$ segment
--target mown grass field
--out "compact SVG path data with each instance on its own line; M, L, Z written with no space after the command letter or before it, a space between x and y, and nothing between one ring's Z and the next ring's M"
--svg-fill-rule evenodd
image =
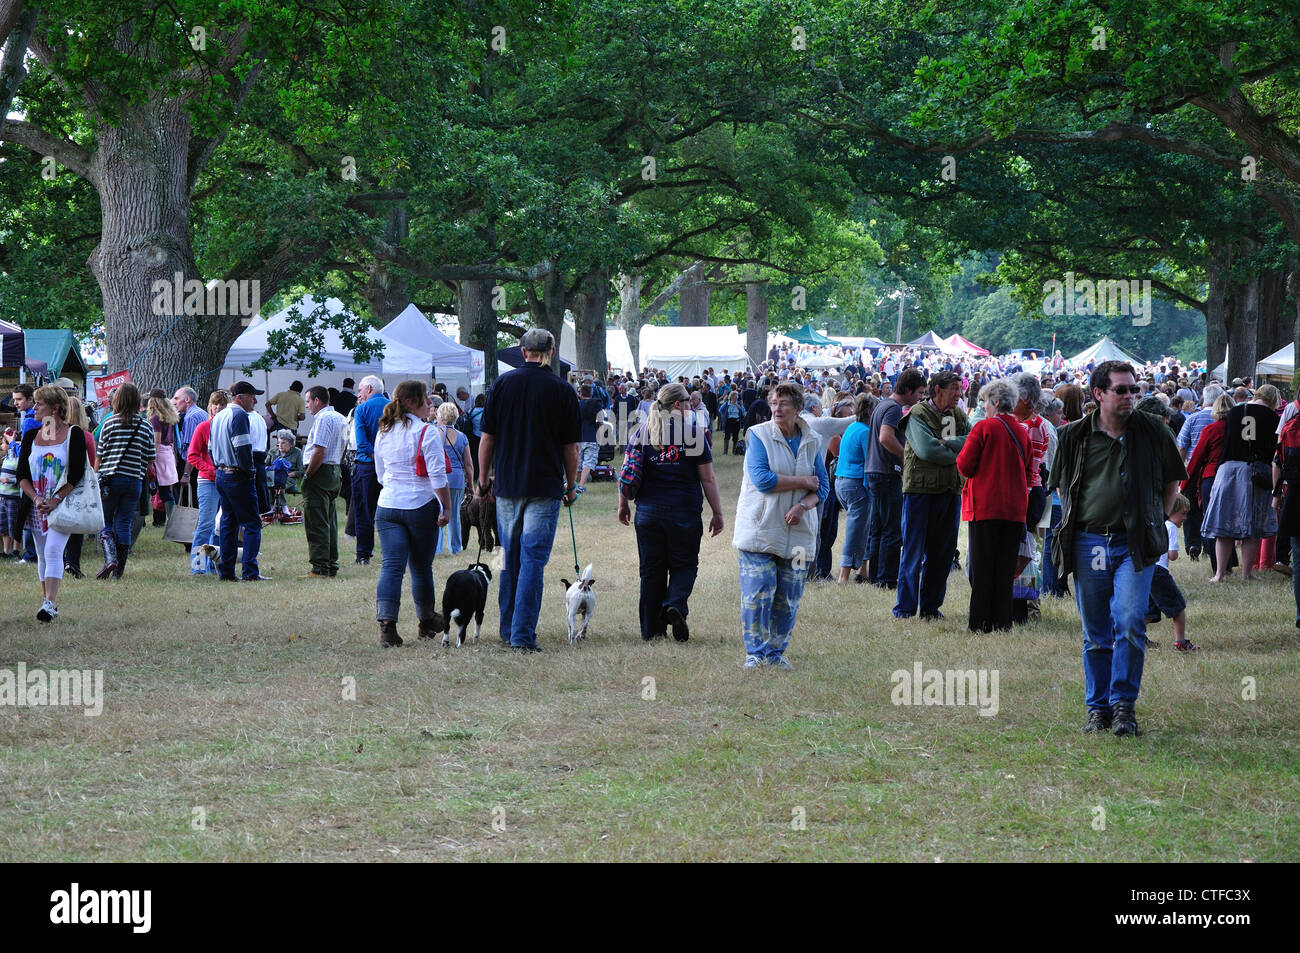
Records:
M1174 653L1169 622L1154 627L1139 709L1143 738L1083 737L1081 633L1072 601L1048 600L1040 623L1002 635L974 636L965 631L967 583L953 573L942 624L892 621L892 595L865 587L808 586L789 656L796 669L743 671L732 528L704 543L688 644L642 644L636 620L637 564L633 531L616 523L614 486L602 483L579 500L575 513L580 559L595 562L599 602L589 641L568 647L560 578L573 572L568 520L562 512L544 600L540 656L520 657L498 647L494 587L482 644L452 651L417 641L409 595L399 625L406 647L379 649L373 608L378 565L352 567L350 543L337 581L299 580L308 567L301 526L269 529L261 565L270 585L233 585L189 578L182 550L149 528L123 582L67 581L56 623L38 627L34 566L0 565L0 667L104 669L106 698L99 718L68 709L0 708L0 860L556 860L1293 861L1300 850L1300 813L1296 809L1300 692L1290 579L1271 574L1253 584L1208 585L1209 566L1178 560L1173 571L1189 598L1190 635L1204 650L1191 658ZM894 706L892 671L922 667L999 670L997 716L981 717L975 708ZM717 462L724 503L734 510L741 464L731 456ZM443 556L434 563L438 586L468 559ZM346 678L356 679L355 701L343 697ZM1242 698L1246 678L1254 679L1255 699Z

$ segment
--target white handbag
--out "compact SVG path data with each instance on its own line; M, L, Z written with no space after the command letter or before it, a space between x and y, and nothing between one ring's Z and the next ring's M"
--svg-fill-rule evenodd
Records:
M70 536L85 534L98 534L105 526L98 475L92 467L87 466L83 478L66 498L52 510L46 520L48 526L52 529Z

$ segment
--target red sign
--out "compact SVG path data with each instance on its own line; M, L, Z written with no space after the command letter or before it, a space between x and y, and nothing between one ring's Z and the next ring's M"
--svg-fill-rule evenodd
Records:
M94 379L95 396L97 403L104 404L108 400L110 393L122 384L131 381L131 375L129 370L124 370L115 374Z

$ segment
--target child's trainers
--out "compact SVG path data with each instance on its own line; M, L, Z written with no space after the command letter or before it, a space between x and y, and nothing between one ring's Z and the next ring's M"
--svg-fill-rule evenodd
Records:
M1186 653L1198 651L1200 647L1189 640L1183 640L1179 641L1175 641L1174 646L1178 651Z

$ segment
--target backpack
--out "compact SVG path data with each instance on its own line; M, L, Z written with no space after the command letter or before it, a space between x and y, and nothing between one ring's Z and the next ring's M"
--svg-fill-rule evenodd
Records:
M454 429L464 434L468 437L473 437L474 433L473 421L469 412L462 412L457 419L454 425Z

